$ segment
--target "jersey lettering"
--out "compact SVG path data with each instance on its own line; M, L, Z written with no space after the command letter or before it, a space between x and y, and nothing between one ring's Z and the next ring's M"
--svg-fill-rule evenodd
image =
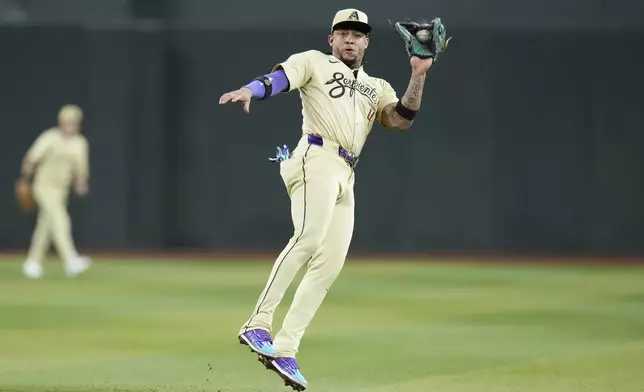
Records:
M378 103L378 94L375 88L362 83L356 79L350 79L340 72L334 72L332 78L325 82L325 85L333 85L333 86L328 93L331 98L341 98L346 94L347 88L349 91L349 96L352 97L355 91L368 98L372 105L372 106L377 107Z
M337 144L357 155L360 153L373 126L384 107L398 101L395 91L385 80L369 76L362 67L353 71L332 54L324 54L316 49L291 55L288 60L279 64L286 74L290 82L290 91L298 89L302 102L302 132L316 134Z

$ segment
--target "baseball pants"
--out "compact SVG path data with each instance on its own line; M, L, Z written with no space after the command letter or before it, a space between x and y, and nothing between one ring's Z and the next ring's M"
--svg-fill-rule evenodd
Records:
M294 234L275 262L267 283L261 294L251 317L241 329L241 333L256 328L271 331L274 312L300 268L308 263L308 268L295 294L293 302L284 320L282 329L275 336L274 345L279 357L295 357L303 334L323 301L330 287L341 271L351 242L354 224L354 171L338 154L338 145L324 139L324 146L310 145L304 136L290 158L281 163L281 174L291 201L291 212L294 229Z
M39 210L36 227L33 233L28 258L35 261L43 262L53 240L53 242L60 257L65 261L70 260L77 256L77 251L73 242L71 228L71 221L67 209L67 205L68 189L34 186L33 190L34 198L38 206Z

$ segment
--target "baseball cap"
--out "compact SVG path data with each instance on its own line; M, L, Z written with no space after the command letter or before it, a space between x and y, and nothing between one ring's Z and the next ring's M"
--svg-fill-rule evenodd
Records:
M372 28L368 23L368 18L365 12L355 9L344 9L338 11L335 15L332 25L332 31L339 28L343 28L355 30L367 34L371 32Z
M70 105L66 105L61 108L58 114L59 121L82 121L83 117L83 112L81 108L76 105Z

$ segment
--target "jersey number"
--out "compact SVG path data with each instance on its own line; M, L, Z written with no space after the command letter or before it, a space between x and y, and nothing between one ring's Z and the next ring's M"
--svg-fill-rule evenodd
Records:
M367 118L368 122L371 122L375 114L376 113L374 109L370 109L369 114L368 112Z

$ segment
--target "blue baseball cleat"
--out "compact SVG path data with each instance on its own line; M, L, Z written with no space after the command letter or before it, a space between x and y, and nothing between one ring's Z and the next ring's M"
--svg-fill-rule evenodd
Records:
M281 357L272 360L270 363L264 363L268 368L276 372L284 381L285 385L290 387L297 391L304 391L307 387L308 383L301 373L297 362L295 358Z
M268 358L269 360L277 357L277 353L273 345L272 337L269 332L261 329L253 329L239 335L239 342L250 347L251 351L254 352L260 356L260 361L265 362L262 357Z

